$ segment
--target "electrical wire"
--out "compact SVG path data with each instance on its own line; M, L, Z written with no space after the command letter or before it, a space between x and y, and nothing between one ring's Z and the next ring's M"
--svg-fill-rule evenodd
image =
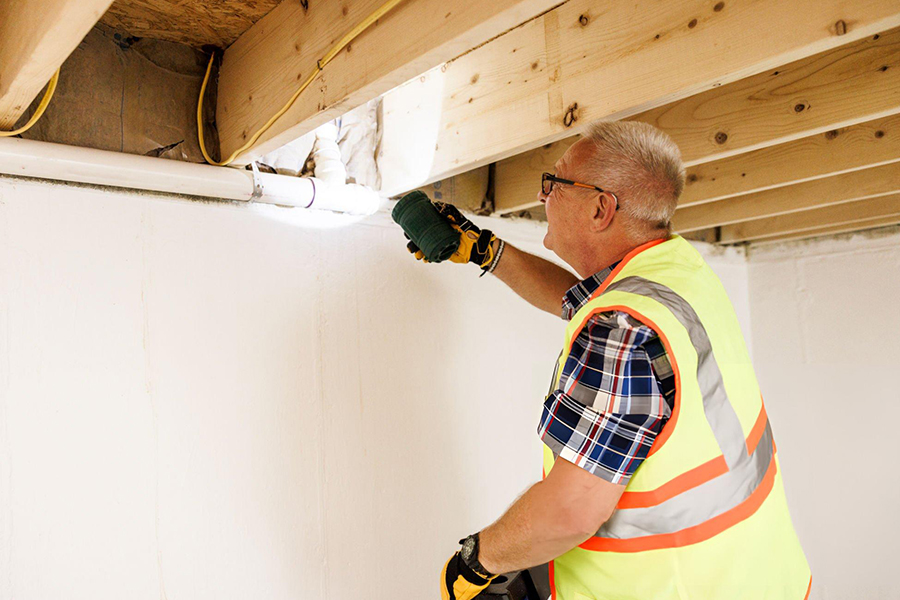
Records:
M255 133L248 139L246 143L237 149L224 161L215 161L209 156L204 143L202 114L203 100L214 61L216 55L211 55L201 87L197 109L198 140L201 151L206 161L210 164L217 166L224 166L234 161L237 156L253 146L264 133L282 116L289 110L299 96L315 79L328 63L359 35L404 0L388 0L354 28L346 35L322 58L318 60L312 73L294 93L285 105L278 111Z
M50 102L56 89L61 69L57 69L49 82L45 93L35 112L23 127L10 131L0 131L0 137L11 137L23 133L29 129L41 118Z

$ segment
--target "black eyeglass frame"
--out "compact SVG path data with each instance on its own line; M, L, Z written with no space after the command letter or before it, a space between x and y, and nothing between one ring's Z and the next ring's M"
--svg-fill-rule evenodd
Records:
M544 196L548 196L552 191L554 183L558 183L582 188L595 190L602 193L607 193L611 195L615 201L617 211L620 207L618 199L615 193L597 186L574 181L558 177L550 173L544 172L542 175L542 192ZM547 184L549 181L549 187Z

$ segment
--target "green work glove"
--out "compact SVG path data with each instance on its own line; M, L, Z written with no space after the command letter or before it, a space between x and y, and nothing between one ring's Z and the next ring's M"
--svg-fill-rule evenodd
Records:
M494 259L493 242L498 238L489 230L482 230L472 222L463 216L455 206L446 203L433 201L432 203L444 219L448 221L453 228L460 233L460 245L456 252L450 257L451 261L457 263L475 263L484 270L488 268ZM418 248L414 242L410 241L407 246L408 250L419 260L425 260L425 254Z

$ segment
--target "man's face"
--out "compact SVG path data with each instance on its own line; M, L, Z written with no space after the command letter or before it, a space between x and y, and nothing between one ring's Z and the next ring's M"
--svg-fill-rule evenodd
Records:
M584 235L589 229L589 223L594 203L589 201L596 192L568 185L555 183L549 195L545 196L539 192L539 198L545 203L548 225L548 229L543 242L545 247L553 251L568 263L576 256L576 247L584 241ZM590 157L590 142L586 140L579 140L568 149L555 165L555 176L575 181L590 183L585 181L582 167Z

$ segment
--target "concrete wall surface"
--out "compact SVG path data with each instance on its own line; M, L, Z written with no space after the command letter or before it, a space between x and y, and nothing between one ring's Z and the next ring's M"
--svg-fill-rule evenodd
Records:
M156 197L5 179L0 180L0 598L22 600L64 599L380 599L436 597L438 572L459 538L493 521L540 473L540 443L534 432L563 332L564 322L527 306L492 277L478 278L475 267L418 264L407 254L402 234L383 214L364 221L260 206L177 201ZM703 249L729 289L748 332L749 297L743 254ZM540 251L541 225L491 220L501 234L526 250ZM856 459L841 481L868 465ZM794 449L788 436L782 435L786 455Z
M813 570L813 598L817 600L859 599L886 600L900 597L894 562L900 551L900 471L893 462L896 452L895 424L900 422L900 387L898 381L900 350L900 232L885 235L858 235L750 249L749 271L754 359L775 435L793 520Z

